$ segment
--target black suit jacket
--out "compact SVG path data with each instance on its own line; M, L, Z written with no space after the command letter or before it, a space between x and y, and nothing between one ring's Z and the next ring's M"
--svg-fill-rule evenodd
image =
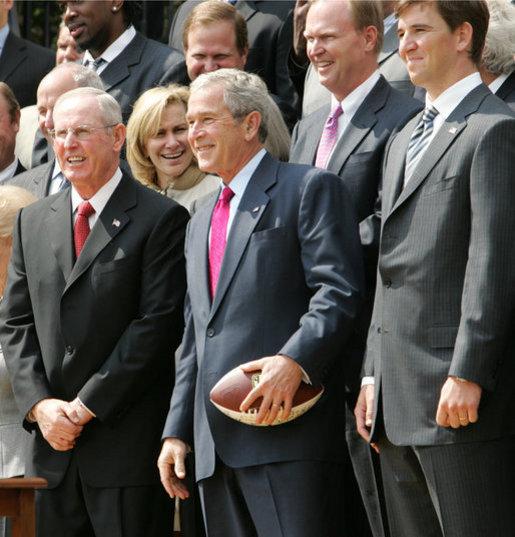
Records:
M0 80L6 83L14 93L21 107L36 104L36 98L37 88L41 80L55 65L55 53L51 50L21 38L9 31L0 59Z
M515 71L513 71L497 91L495 95L504 101L515 112Z
M185 288L183 254L184 229L188 216L185 208L124 176L96 222L78 259L74 264L70 189L41 200L22 210L17 220L8 282L0 310L0 338L17 402L23 416L41 399L51 397L68 400L77 396L98 416L84 428L74 450L82 479L89 485L103 487L134 486L158 482L156 460L160 447L160 438L172 386L174 352L182 333L182 302ZM53 488L60 482L69 464L71 452L55 452L43 438L38 428L26 422L25 427L32 430L26 474L45 477Z
M291 11L296 2L289 0L261 1L238 0L235 7L243 17L247 24L249 44L249 53L245 70L259 75L265 81L270 92L278 97L278 104L285 115L287 120L291 112L288 107L296 108L298 104L298 99L292 82L290 78L287 64L292 42L292 16ZM182 38L184 24L192 9L203 0L186 0L178 9L171 26L169 40L169 45L183 51Z
M301 460L342 461L345 448L343 423L345 416L341 352L355 316L362 284L361 261L357 224L347 191L337 176L311 167L282 163L266 155L251 178L237 211L230 233L215 297L212 303L209 296L207 250L211 215L219 193L214 193L198 208L189 225L186 244L187 271L189 300L182 354L164 436L176 436L190 443L194 440L197 479L209 477L215 468L215 452L231 468L282 461ZM314 384L324 383L325 394L313 408L297 420L274 427L252 427L229 419L209 402L209 392L216 382L231 369L247 361L279 353L289 355L302 366Z
M100 74L105 90L115 98L121 106L123 118L126 123L132 111L132 107L136 99L146 90L152 87L172 83L187 84L188 80L183 55L178 51L156 41L147 38L138 32L133 39L120 55L115 58Z

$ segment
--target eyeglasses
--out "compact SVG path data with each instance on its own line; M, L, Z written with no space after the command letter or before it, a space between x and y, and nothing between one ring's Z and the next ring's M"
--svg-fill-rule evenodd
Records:
M99 130L110 128L115 126L117 124L113 124L104 126L96 127L85 125L74 127L70 127L66 129L53 129L48 131L53 140L64 141L69 133L73 134L74 137L81 141L89 140L94 131Z

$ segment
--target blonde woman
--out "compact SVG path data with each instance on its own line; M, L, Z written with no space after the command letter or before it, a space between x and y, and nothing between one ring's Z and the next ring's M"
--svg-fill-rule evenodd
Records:
M191 206L194 201L215 190L220 187L220 178L211 175L207 175L199 170L187 138L188 128L185 116L189 92L187 88L173 84L165 87L155 87L144 92L137 100L127 125L127 160L136 179L173 199L190 210Z

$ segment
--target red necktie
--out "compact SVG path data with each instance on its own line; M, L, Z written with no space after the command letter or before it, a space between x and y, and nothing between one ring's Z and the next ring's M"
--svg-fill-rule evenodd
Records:
M211 233L209 251L209 264L210 286L211 298L214 297L224 254L226 245L227 227L230 210L230 199L234 196L234 192L228 187L224 188L212 214L211 223Z
M95 211L94 209L88 201L84 201L78 206L77 215L74 227L74 241L76 258L77 259L90 232L89 222L89 218Z
M343 113L340 103L338 106L334 108L326 120L318 148L316 158L315 166L322 168L326 168L330 156L333 148L336 143L338 136L338 128L339 118Z

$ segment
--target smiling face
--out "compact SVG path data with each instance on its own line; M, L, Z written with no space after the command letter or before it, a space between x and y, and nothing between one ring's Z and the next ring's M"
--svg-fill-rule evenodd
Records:
M146 152L156 170L159 185L163 188L167 186L171 180L181 175L190 165L194 155L188 142L188 127L185 116L186 112L185 106L181 103L174 103L169 105L164 109L158 131L155 135L149 138L146 143Z
M304 34L307 40L307 55L318 75L320 83L328 89L340 101L368 77L377 66L375 58L369 52L375 48L375 39L373 35L369 35L373 30L359 31L355 28L350 8L347 2L330 0L317 2L311 6L308 12Z
M257 128L250 123L255 119L255 113L240 120L234 119L223 98L223 87L213 84L191 94L188 104L187 119L189 127L188 139L202 171L219 175L226 184L240 171L255 153L259 147L257 136Z
M56 46L57 47L56 54L56 65L67 62L75 62L84 56L78 49L75 41L71 35L67 26L63 26L60 28Z
M54 150L63 173L79 192L84 199L88 199L104 185L113 175L118 165L120 151L125 139L125 128L121 123L111 128L103 128L106 124L102 117L101 111L97 99L89 94L66 98L58 103L54 110L54 127L56 131L62 131L68 129L75 129L80 126L93 128L88 138L80 141L75 134L68 132L64 139L56 138L54 142Z
M463 65L472 73L473 65L469 59L466 52L470 45L469 24L465 23L452 31L439 13L433 2L423 2L407 6L400 14L398 24L399 46L399 54L406 64L410 78L414 84L425 88L433 100L446 89L469 73L463 71Z
M217 70L223 68L235 68L243 70L247 59L247 51L241 54L236 45L236 37L234 25L231 21L218 21L207 24L194 26L190 29L187 40L188 46L185 54L187 69L190 80L194 80L201 74Z

